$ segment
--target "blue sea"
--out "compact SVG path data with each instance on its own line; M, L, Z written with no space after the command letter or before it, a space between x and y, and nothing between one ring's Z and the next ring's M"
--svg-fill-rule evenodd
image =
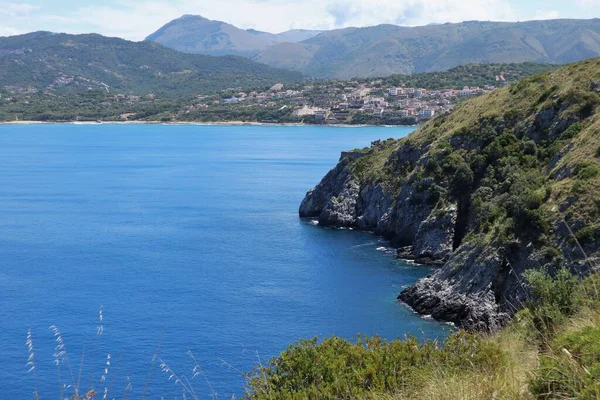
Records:
M404 263L382 250L387 244L375 235L348 230L325 229L298 218L298 207L305 194L337 163L340 151L369 145L375 139L406 136L414 128L368 128L209 126L103 125L0 125L0 346L0 398L29 399L37 387L41 399L58 398L62 385L78 384L82 392L92 388L110 398L182 399L182 388L160 368L161 361L180 377L188 377L199 397L229 399L244 394L243 373L275 356L298 339L338 335L352 340L359 333L391 339L411 334L421 338L444 338L449 327L420 317L395 300L400 290L432 270ZM67 352L59 354L59 370L54 363L57 343L49 326L57 326ZM32 335L35 370L28 373L27 329ZM190 352L204 372L192 379L194 365Z

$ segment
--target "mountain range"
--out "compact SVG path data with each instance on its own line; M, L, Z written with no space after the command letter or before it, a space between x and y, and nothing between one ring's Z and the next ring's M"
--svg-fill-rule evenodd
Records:
M298 71L314 77L347 79L357 77L379 77L397 73L406 74L446 70L456 66L471 63L492 63L535 62L561 64L573 62L600 55L600 19L578 20L567 19L523 22L480 22L476 21L416 27L404 27L393 25L383 25L361 28L349 28L326 31L291 31L276 35L255 31L242 30L226 23L188 15L171 22L147 38L183 52L207 54L230 54L243 55L259 62L275 67Z
M100 89L108 92L129 93L141 95L150 93L166 96L178 96L195 95L233 87L257 87L270 86L278 82L303 81L303 75L297 72L276 69L238 56L217 57L205 55L181 53L150 41L134 42L93 34L79 35L57 34L46 32L36 32L23 35L0 38L0 81L3 87L29 88L63 93L86 91L90 89Z

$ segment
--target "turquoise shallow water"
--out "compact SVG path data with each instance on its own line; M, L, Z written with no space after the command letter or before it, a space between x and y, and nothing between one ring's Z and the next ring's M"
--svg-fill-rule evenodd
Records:
M75 380L84 388L109 389L109 398L123 398L128 377L132 384L130 398L140 398L145 390L149 398L181 398L181 390L151 361L155 351L177 374L192 377L193 363L186 353L192 350L220 399L242 394L244 381L239 372L280 353L294 340L335 334L351 339L359 333L394 338L410 333L422 338L441 338L448 332L445 326L420 318L394 299L402 288L431 271L403 263L379 249L386 244L371 234L342 230L324 229L299 219L296 212L305 193L335 164L342 150L366 146L374 139L406 136L411 128L232 127L121 125L30 125L0 127L0 341L3 351L0 375L0 398L29 399L35 386L33 374L27 374L25 340L28 327L32 330L37 368L37 386L43 398L58 398L59 380L53 361L54 344L50 324L61 329ZM201 376L193 380L200 398L210 398L211 389ZM103 306L103 336L96 335L99 307ZM61 365L61 382L71 383L67 362ZM112 361L106 381L100 382L108 352Z

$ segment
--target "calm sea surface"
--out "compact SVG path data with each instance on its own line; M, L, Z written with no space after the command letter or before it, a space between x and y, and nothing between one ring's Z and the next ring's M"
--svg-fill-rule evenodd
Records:
M378 249L386 244L373 235L345 230L323 229L298 218L297 209L304 196L337 161L340 151L369 145L373 139L406 136L411 128L232 127L119 125L31 125L23 126L0 126L0 264L0 398L28 400L37 384L41 399L58 398L61 383L80 382L81 389L109 390L108 398L124 398L129 378L132 392L127 397L181 398L182 391L152 360L155 353L179 375L191 378L194 363L187 353L191 349L220 399L243 394L244 380L240 373L274 356L298 339L336 335L351 339L358 333L394 338L410 334L423 338L442 338L449 328L418 317L394 299L402 288L432 271L406 264ZM60 328L68 356L60 365L60 379L53 361L55 344L50 325ZM28 354L25 342L29 327L33 335L37 382L26 366ZM202 375L192 381L200 398L209 398L212 391ZM101 381L108 353L112 359L105 381ZM100 306L103 310L102 335L97 335Z

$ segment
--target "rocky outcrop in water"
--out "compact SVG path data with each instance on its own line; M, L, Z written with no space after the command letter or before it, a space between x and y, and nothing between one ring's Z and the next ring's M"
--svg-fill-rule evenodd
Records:
M526 297L526 286L517 278L531 262L544 264L544 259L531 260L528 251L514 250L507 256L500 253L497 247L456 242L456 233L464 229L458 226L470 217L459 218L460 205L454 202L439 202L441 194L445 189L438 187L433 178L409 179L399 187L397 193L384 189L383 184L364 183L355 173L350 159L342 157L339 164L312 190L308 192L300 208L300 217L317 218L322 226L351 227L374 232L391 240L399 248L398 257L413 260L418 263L443 266L436 273L421 280L401 293L399 298L420 313L441 320L452 322L461 327L476 330L494 330L506 323L518 307L511 302L522 303ZM411 152L404 146L390 157L399 157L398 162L410 161L416 166L426 161L413 156L420 153L413 148ZM403 157L408 154L412 155L408 160Z
M409 180L401 185L397 193L384 189L383 184L366 184L356 175L350 158L342 157L339 164L313 189L308 192L300 207L300 216L304 218L318 218L319 224L324 226L351 227L374 232L391 240L394 245L401 246L400 257L431 265L442 265L446 263L445 267L432 276L423 279L399 297L420 313L430 315L437 319L454 322L458 325L475 329L495 329L510 315L495 304L495 295L489 284L500 264L497 256L473 258L476 249L465 247L453 254L459 207L454 202L436 208L442 188L438 188L434 180L430 178ZM401 164L408 162L418 165L424 161L420 157L424 152L404 145L398 152L393 154ZM479 268L483 262L489 265L485 276L478 273L472 279L456 278L466 276L463 268Z

